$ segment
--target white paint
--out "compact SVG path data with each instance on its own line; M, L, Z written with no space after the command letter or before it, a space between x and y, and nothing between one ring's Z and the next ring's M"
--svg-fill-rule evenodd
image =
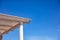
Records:
M19 40L23 40L23 25L21 24L19 28Z

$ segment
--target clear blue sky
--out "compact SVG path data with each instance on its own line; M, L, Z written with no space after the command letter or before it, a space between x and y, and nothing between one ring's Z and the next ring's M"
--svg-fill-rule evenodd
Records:
M31 24L24 24L24 40L37 40L35 39L40 40L60 40L59 37L60 39L60 29L59 31L60 25L60 0L0 0L0 13L3 13L13 15L21 17L19 16L23 17L28 18L31 18L32 19L30 23ZM15 30L8 32L8 34L3 35L3 40L18 40L18 35L19 37L18 32L18 28L15 29Z

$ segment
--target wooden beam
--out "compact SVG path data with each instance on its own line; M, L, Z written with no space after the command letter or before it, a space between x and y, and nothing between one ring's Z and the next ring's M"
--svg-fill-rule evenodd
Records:
M0 34L2 35L2 33L6 32L4 31L6 30L0 30Z
M19 22L14 22L10 21L0 20L0 25L3 25L12 26L17 23Z
M8 27L12 27L9 25L1 25L0 23L0 28L1 26Z
M24 18L20 18L15 16L11 16L2 14L0 14L0 21L1 19L6 20L15 21L19 21L20 23L20 21L24 23L29 23L30 19Z
M2 33L2 35L6 33L7 33L20 25L20 23L17 23L8 30Z
M4 19L0 19L1 20L5 21L16 22L20 22L18 21L10 20Z
M8 26L4 27L6 26L0 26L0 30L8 30L12 27L6 27Z

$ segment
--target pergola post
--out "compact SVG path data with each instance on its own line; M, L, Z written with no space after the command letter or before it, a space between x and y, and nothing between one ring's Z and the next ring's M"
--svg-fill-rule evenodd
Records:
M23 23L22 23L19 28L19 40L23 40L24 39L23 36Z
M0 40L2 40L2 36L0 32Z

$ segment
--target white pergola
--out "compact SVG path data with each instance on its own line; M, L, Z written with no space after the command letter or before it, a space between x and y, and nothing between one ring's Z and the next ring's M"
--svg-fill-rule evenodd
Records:
M30 19L20 17L8 15L4 14L0 14L0 40L2 40L2 35L8 33L8 32L13 30L17 27L19 27L19 40L23 40L23 24L25 23L29 23L30 21Z

